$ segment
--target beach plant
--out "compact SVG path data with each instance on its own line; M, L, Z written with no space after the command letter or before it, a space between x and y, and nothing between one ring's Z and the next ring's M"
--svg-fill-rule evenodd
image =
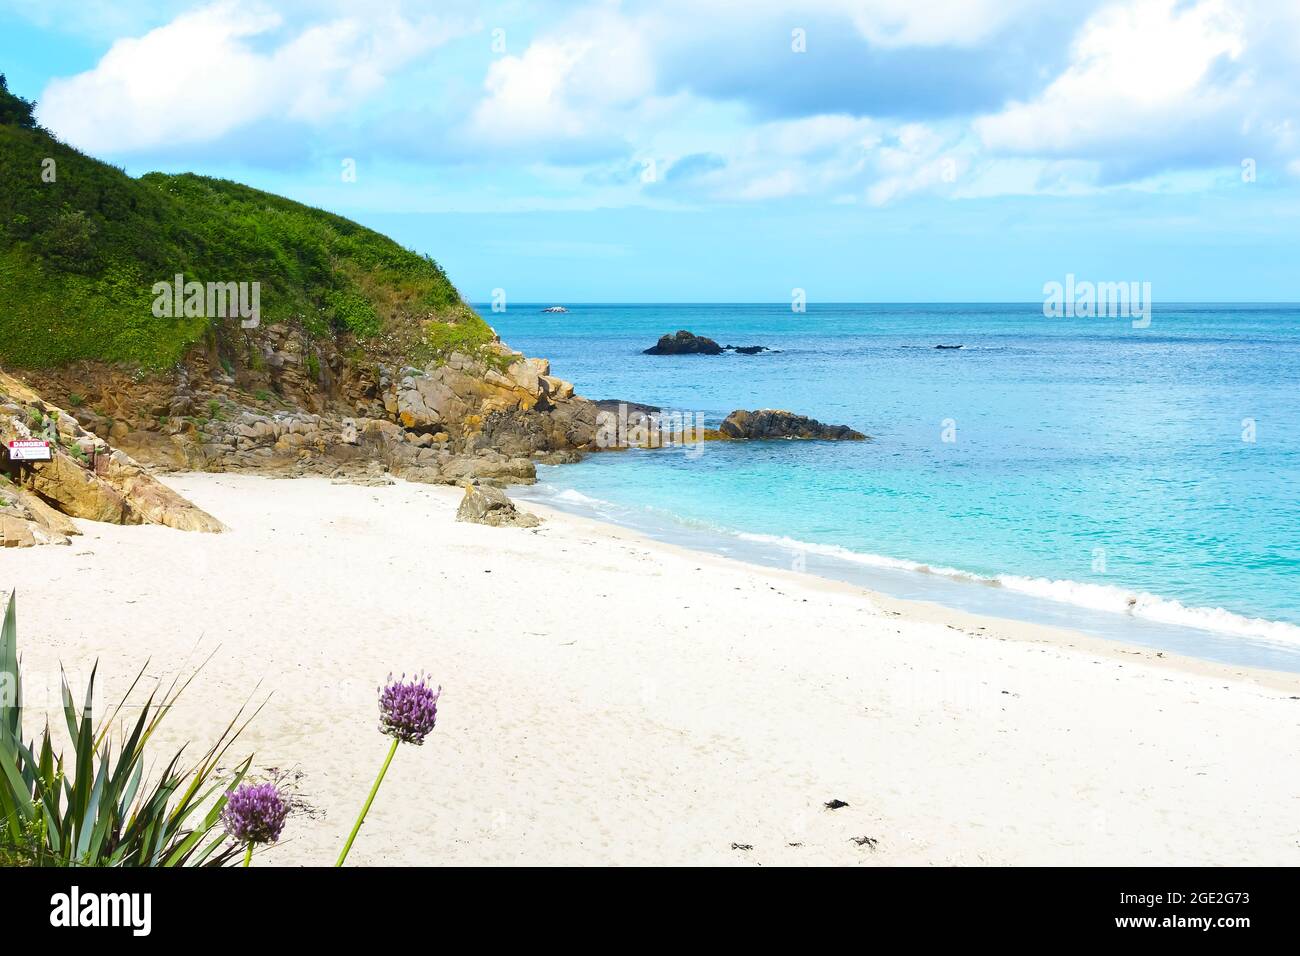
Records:
M289 808L274 783L258 784L245 784L236 789L228 791L226 804L220 817L227 833L235 843L246 847L243 864L246 868L250 863L255 846L275 843L279 839Z
M78 712L65 675L62 681L63 709L72 750L70 760L55 752L48 724L39 743L23 741L21 668L17 652L16 599L11 593L0 632L0 859L39 866L223 866L231 864L243 847L229 842L219 823L227 801L227 788L237 788L249 768L251 756L234 769L232 783L217 781L222 760L256 711L240 724L243 707L193 767L182 767L183 748L171 757L157 776L146 770L146 745L194 675L150 696L115 752L109 733L143 675L143 667L107 719L96 729L92 714L96 665L87 684L83 708Z
M411 681L407 681L404 674L396 681L390 673L387 685L379 689L380 732L393 738L384 762L335 865L341 868L347 856L372 804L399 745L404 742L420 746L436 725L437 703L442 687L432 688L424 675L418 674Z

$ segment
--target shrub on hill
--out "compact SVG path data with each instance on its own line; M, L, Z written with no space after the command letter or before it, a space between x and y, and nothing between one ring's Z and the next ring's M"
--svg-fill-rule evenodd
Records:
M31 367L55 366L82 359L120 361L158 368L174 363L220 319L155 317L153 285L183 275L186 281L261 283L261 322L300 321L313 336L350 331L361 344L412 340L410 325L435 321L425 341L482 342L493 338L485 322L465 304L439 264L348 219L230 181L190 174L149 173L136 179L63 143L34 123L32 103L10 93L0 77L0 284L0 363Z

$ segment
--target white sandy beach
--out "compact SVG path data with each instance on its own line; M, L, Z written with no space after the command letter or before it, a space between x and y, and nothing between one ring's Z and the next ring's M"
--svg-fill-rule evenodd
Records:
M256 774L287 771L301 809L259 865L332 864L383 757L388 740L378 734L375 687L391 672L428 670L443 687L438 727L423 747L402 746L351 855L349 864L1300 864L1300 677L1187 661L1063 632L885 599L862 590L653 543L625 530L535 508L547 521L535 531L455 523L458 489L401 483L377 488L245 476L193 474L166 481L231 527L222 536L77 522L85 534L70 546L0 552L0 590L18 589L19 635L30 702L54 705L60 661L79 683L99 657L101 705L112 702L147 658L149 678L167 680L215 652L152 746L158 756L187 739L205 747L247 696L271 697L236 749L256 752Z

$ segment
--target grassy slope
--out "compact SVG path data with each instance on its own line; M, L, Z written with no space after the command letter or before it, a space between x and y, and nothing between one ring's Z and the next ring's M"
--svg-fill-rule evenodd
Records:
M174 362L208 331L207 319L158 319L152 314L153 284L183 273L187 280L261 283L262 323L298 319L317 336L348 329L363 342L393 341L393 327L409 328L410 319L439 318L427 336L435 351L447 343L473 348L492 337L485 323L465 304L437 263L347 219L235 183L189 174L150 173L136 180L57 141L42 129L27 126L0 78L0 364L44 368L82 359L100 359L160 367ZM55 160L56 182L42 181L43 160Z

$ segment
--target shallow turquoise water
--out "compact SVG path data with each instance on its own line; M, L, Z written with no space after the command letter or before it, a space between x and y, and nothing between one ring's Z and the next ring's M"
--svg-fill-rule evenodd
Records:
M623 398L704 415L712 425L735 408L779 407L856 427L872 436L871 443L710 443L698 457L673 451L593 456L581 464L546 470L537 493L672 537L706 532L717 547L781 549L796 566L846 562L898 577L917 562L942 571L944 580L1000 584L1001 600L1042 607L1053 601L1078 618L1135 618L1163 626L1205 628L1249 643L1300 647L1300 307L1269 305L1157 305L1148 329L1134 329L1126 318L1044 319L1040 305L811 305L803 315L783 305L569 305L569 314L544 316L537 305L484 314L512 347L551 359L553 370L591 398ZM662 357L640 355L659 335L684 328L728 344L770 346L778 354Z

